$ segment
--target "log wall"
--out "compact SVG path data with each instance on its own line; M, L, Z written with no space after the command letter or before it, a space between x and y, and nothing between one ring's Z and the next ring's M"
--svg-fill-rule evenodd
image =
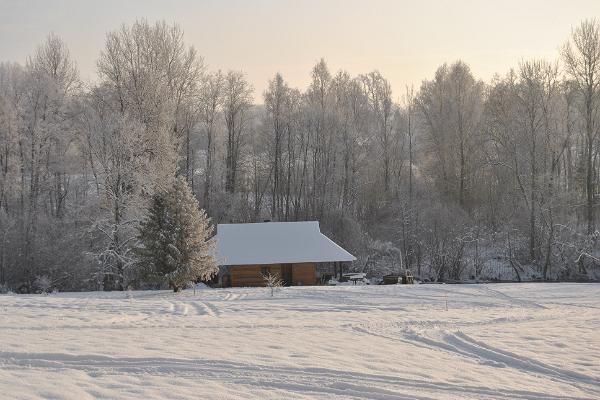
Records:
M265 283L263 276L263 271L282 276L282 264L271 264L269 265L255 265L233 266L229 266L230 281L232 287L264 287ZM299 264L291 264L292 272L291 285L316 285L316 267L315 263L301 263Z

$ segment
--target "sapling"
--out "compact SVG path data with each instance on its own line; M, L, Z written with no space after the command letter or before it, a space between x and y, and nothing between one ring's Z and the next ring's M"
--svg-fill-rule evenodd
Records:
M263 274L263 279L265 280L266 284L267 287L270 288L271 298L272 296L273 298L275 289L283 286L283 282L280 277L279 274L273 274L269 273L267 274Z

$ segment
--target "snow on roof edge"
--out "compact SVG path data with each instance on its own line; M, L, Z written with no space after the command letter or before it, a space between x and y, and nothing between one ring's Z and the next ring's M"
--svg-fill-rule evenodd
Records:
M217 260L219 265L261 265L285 263L352 261L356 260L355 256L351 254L321 232L318 221L298 221L294 222L265 222L241 224L217 224Z
M334 246L336 246L339 250L344 252L351 256L352 260L350 261L354 261L357 259L354 255L350 253L327 236L325 234L321 233L320 233L322 236Z

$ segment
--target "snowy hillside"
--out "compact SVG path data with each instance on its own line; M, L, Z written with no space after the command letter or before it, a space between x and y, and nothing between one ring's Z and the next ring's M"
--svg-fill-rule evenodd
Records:
M382 399L455 399L459 398L496 399L600 399L600 284L499 284L495 285L440 285L282 288L272 299L266 289L245 289L186 291L177 295L170 292L133 292L130 299L124 292L15 296L0 296L0 398L15 399L169 399L204 398L235 399L363 398Z

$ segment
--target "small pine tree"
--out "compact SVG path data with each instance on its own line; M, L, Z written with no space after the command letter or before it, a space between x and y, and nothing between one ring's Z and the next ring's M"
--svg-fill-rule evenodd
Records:
M178 291L191 281L211 278L218 270L212 251L214 243L210 238L212 231L210 220L204 211L199 208L198 203L185 180L181 179L176 179L172 187L165 192L155 194L153 198L146 217L139 227L139 233L138 237L140 244L138 251L141 268L148 278L165 280L174 291Z

